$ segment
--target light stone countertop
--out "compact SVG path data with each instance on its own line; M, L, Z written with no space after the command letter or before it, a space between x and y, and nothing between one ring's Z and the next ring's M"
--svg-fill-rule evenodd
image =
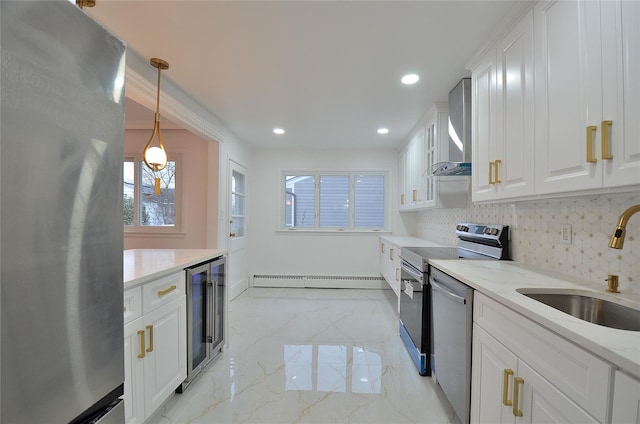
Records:
M450 247L439 243L432 242L418 238L409 236L386 236L382 235L381 238L382 238L401 247Z
M124 250L123 257L124 261L123 274L124 288L125 290L152 280L177 272L186 268L209 260L225 254L226 250L214 249L132 249L128 250Z
M591 352L640 379L640 332L613 329L584 321L518 293L515 289L528 288L575 289L596 292L599 297L614 298L617 302L636 309L640 309L640 294L630 292L615 294L607 293L603 274L603 282L599 284L553 272L547 272L531 266L509 261L455 260L429 260L430 264L522 315Z

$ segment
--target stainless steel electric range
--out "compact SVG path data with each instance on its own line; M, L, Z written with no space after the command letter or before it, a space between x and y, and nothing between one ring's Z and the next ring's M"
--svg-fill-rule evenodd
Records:
M400 335L412 359L421 375L431 375L433 367L433 340L431 287L429 281L429 259L463 259L506 260L510 259L509 236L509 227L500 225L486 225L466 223L456 225L456 234L458 238L457 246L445 247L402 247L400 256L402 261L399 325Z

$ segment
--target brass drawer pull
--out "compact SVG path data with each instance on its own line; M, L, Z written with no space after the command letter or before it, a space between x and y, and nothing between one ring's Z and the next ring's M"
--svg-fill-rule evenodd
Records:
M514 381L513 398L513 415L519 417L523 416L522 412L519 408L519 399L520 391L519 387L524 384L524 379L520 377L515 377Z
M606 120L601 122L601 136L602 158L604 160L609 160L613 159L613 155L611 154L610 147L611 149L610 142L610 135L612 127L612 120Z
M597 126L586 126L586 162L593 163L598 162L594 155L593 134L597 130Z
M514 372L512 369L504 369L503 378L503 391L502 395L503 399L503 405L508 406L512 406L512 401L508 399L508 392L509 380L510 376L513 376Z
M498 184L502 182L501 181L499 177L499 165L501 164L501 160L496 160L494 161L495 165L495 178L494 183Z
M140 338L140 344L141 346L140 353L138 354L138 358L144 358L145 356L145 332L142 330L136 331Z
M161 290L158 291L158 296L163 296L177 289L177 285L173 285L168 288Z
M147 325L146 328L149 332L149 346L146 350L146 352L153 352L154 346L153 327L152 325Z

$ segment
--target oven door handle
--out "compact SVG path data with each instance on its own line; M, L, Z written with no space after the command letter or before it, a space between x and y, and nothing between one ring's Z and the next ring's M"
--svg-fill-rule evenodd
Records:
M401 265L402 271L406 272L407 273L421 283L425 282L424 281L424 276L423 274L416 271L403 263Z
M432 279L431 280L431 285L434 290L441 292L450 298L450 299L462 304L466 304L466 299L448 290L443 286L437 283Z

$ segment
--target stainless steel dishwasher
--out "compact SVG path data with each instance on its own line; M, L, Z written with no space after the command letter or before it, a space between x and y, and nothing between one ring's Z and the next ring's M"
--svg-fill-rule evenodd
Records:
M458 417L462 423L468 423L470 418L471 374L471 358L473 289L436 268L432 267L429 279L432 291L433 337L434 351L434 372L436 380L444 392Z

